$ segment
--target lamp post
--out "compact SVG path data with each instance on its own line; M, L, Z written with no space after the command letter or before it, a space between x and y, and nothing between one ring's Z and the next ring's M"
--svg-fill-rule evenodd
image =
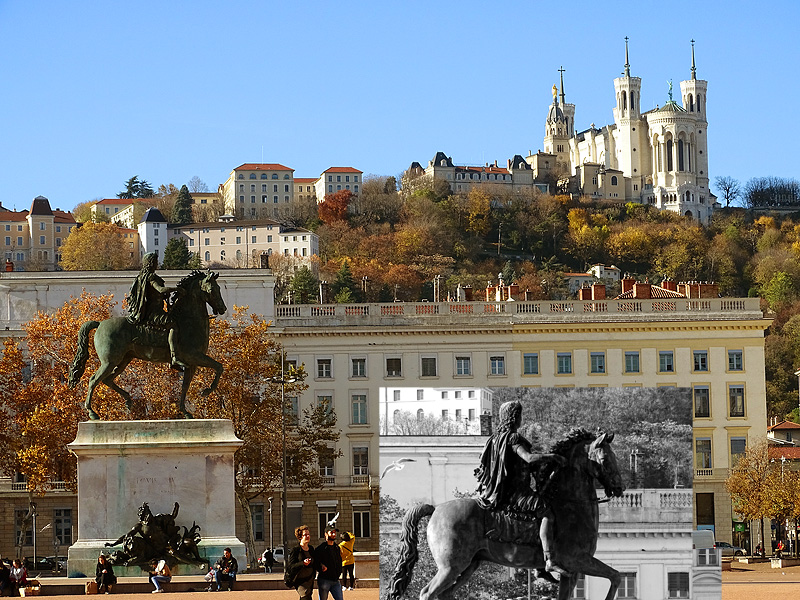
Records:
M269 497L268 500L269 504L268 513L269 511L270 542L269 546L271 551L274 551L273 534L273 509L272 507L273 497Z
M274 383L278 383L281 387L281 415L282 437L282 480L281 517L282 533L281 538L285 561L287 546L287 471L286 434L286 418L285 385L288 383L293 383L298 379L295 377L285 378L285 350L281 351L281 373L280 377L273 377L269 379ZM271 498L270 500L270 517L271 515Z

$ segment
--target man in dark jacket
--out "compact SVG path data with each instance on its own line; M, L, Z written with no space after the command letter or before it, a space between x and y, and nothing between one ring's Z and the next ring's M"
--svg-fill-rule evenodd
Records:
M327 600L329 591L334 600L343 600L342 586L339 580L342 570L342 561L340 549L336 542L338 529L333 525L327 525L325 532L325 542L316 548L314 554L318 572L317 584L319 592L319 600Z
M222 556L216 564L215 573L215 578L217 586L217 591L220 591L224 582L228 582L228 590L232 592L238 570L238 563L235 557L233 557L230 548L225 548Z

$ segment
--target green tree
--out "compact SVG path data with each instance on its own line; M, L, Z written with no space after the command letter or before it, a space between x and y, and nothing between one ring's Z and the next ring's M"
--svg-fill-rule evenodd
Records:
M303 265L296 272L291 281L289 288L292 292L297 303L303 304L307 304L311 299L315 297L318 291L318 281L307 265Z
M734 511L745 520L756 520L761 523L760 539L764 540L764 532L763 519L771 517L770 494L770 476L771 466L767 441L763 438L757 441L752 439L746 452L731 471L729 476L725 483L726 490L730 493Z
M126 189L116 195L119 198L125 199L144 198L149 198L154 197L155 193L151 185L145 180L139 180L138 176L134 176L125 182Z
M174 203L170 219L172 223L182 225L192 223L192 201L187 185L182 185Z
M353 277L349 260L345 260L338 271L335 279L331 286L331 291L335 302L340 303L357 302L359 297L359 290Z
M165 269L190 269L193 255L188 249L185 239L176 237L169 240L164 250L162 266Z

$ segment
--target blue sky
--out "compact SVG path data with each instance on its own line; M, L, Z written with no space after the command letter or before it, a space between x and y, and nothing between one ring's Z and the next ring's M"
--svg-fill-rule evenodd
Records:
M166 182L180 185L197 175L214 190L236 166L248 162L277 162L295 169L295 177L315 177L330 166L354 166L366 174L398 175L414 160L425 164L441 149L458 164L479 164L541 149L551 89L564 65L566 101L576 104L576 128L612 123L613 80L624 68L624 36L629 36L631 73L642 78L642 109L667 101L667 80L672 79L679 100L679 81L690 77L690 39L696 39L697 77L708 81L709 176L730 175L743 181L756 176L796 177L796 160L789 146L799 91L796 28L800 18L800 2L784 1L754 3L713 1L629 2L391 2L261 2L151 1L121 2L0 0L0 201L6 208L26 209L37 194L47 196L54 208L70 209L80 202L114 196L134 174L156 186Z

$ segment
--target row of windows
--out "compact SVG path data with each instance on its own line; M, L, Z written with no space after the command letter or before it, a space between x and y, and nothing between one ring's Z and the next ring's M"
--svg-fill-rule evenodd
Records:
M477 410L471 407L468 411L468 421L473 422L477 417ZM461 422L463 419L463 413L462 409L455 409L454 412L456 422ZM450 409L441 409L441 418L445 420L450 418ZM425 414L423 409L418 409L416 414L417 420L422 420ZM394 419L396 422L401 412L398 408L393 413Z
M59 546L69 546L73 544L73 534L72 509L68 508L57 508L53 510L53 518L52 522L53 530L54 542L57 541ZM22 524L28 512L28 508L17 508L14 510L15 518L15 534L14 539L19 541L21 533ZM24 535L22 538L24 546L33 546L32 527L27 527ZM45 515L39 514L40 519Z
M268 203L269 199L267 195L263 195L261 198L262 205L264 203ZM251 194L250 199L250 203L256 203L256 196ZM275 195L273 198L273 203L275 204L279 203L279 196ZM240 204L245 202L245 196L243 195L239 197ZM289 196L284 196L284 202L289 204L290 200Z
M262 173L260 177L263 180L267 179L271 179L275 180L280 178L277 173L272 173L270 177L266 173ZM255 173L250 173L248 178L252 180L255 179L259 179ZM289 174L284 174L283 179L287 180L292 178ZM244 174L239 174L238 177L239 180L245 179Z
M46 223L40 221L39 228L42 232L47 230ZM55 231L59 234L62 230L62 225L55 225ZM20 232L24 231L24 225L17 225L17 231ZM5 231L7 232L11 231L11 225L6 223L5 227ZM67 233L71 232L73 226L65 226Z
M254 503L250 505L252 517L253 533L254 540L258 542L265 542L269 541L269 530L265 528L270 523L264 519L266 515L268 519L270 509L261 503ZM358 538L367 538L371 537L371 533L370 510L353 510L353 528L352 533ZM318 514L318 522L319 526L318 535L320 538L324 537L324 530L327 522L335 518L336 511L332 512L320 511Z
M745 388L743 384L732 384L728 386L728 417L741 418L745 417ZM710 387L703 385L693 387L694 407L694 416L697 418L711 418Z
M695 439L695 465L697 469L713 469L712 440L706 437L699 437ZM734 467L738 461L746 452L747 441L745 437L738 437L734 436L729 438L730 448L730 455L731 467Z
M556 356L556 373L562 375L573 374L573 359L572 352L559 352ZM523 375L540 375L539 353L523 353ZM454 373L458 376L472 376L472 361L470 355L456 355L454 359ZM422 356L420 360L420 376L425 377L438 377L438 358ZM590 352L590 374L605 374L607 370L605 352ZM624 372L630 374L640 373L640 352L628 350L625 354ZM506 359L504 355L489 355L489 374L496 376L506 375ZM675 373L674 356L673 351L661 351L659 355L659 373ZM402 377L402 359L398 357L386 358L385 377ZM332 358L319 358L317 362L316 378L321 379L332 379ZM728 353L728 371L743 371L743 351L731 349ZM351 358L350 378L366 378L366 358ZM706 351L696 351L694 355L694 372L708 372L708 359Z
M19 236L16 239L16 246L21 247L25 245L24 238ZM6 246L11 246L13 237L9 236L5 236L4 241ZM46 236L39 236L39 245L46 245ZM55 244L58 248L62 245L63 239L59 237L60 238L55 238Z
M357 194L359 190L359 186L354 184L353 188L353 192ZM328 192L331 193L334 191L333 187L334 186L329 184L328 187ZM340 191L343 189L341 185L336 185L336 191ZM349 190L351 189L350 185L345 184L344 189Z
M667 575L667 598L672 599L689 598L689 572L669 572ZM616 597L618 599L631 599L640 598L643 596L637 594L637 572L619 572L621 580ZM587 598L586 591L586 582L585 577L582 573L578 579L577 583L572 595L573 599L583 599Z
M337 174L336 179L337 183L342 181L342 175L338 175ZM350 182L350 175L345 175L345 182ZM353 182L358 182L358 177L357 175L353 175ZM333 181L333 177L332 175L328 175L328 181L331 182Z

